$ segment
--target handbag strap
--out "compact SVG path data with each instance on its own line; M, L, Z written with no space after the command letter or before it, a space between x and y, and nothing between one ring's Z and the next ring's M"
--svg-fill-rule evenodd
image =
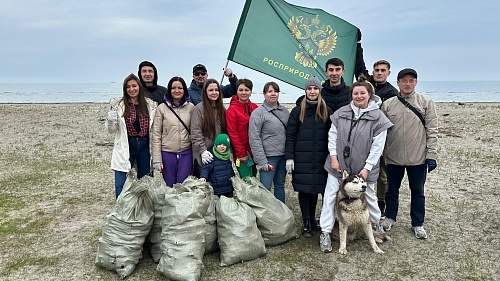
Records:
M172 112L178 119L187 131L189 135L190 134L190 130L189 129L180 117L171 107L167 105L167 109L168 107Z
M282 123L286 131L287 127L286 124L275 114L273 110L269 111Z
M401 103L402 103L408 108L415 113L420 120L424 126L425 128L425 121L421 113L416 109L409 103L400 96L397 96L397 97Z

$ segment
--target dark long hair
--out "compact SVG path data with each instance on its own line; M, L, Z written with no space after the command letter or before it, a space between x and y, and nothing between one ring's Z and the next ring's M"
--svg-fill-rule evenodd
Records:
M211 78L206 80L203 86L202 90L202 94L203 116L204 116L202 132L204 136L206 136L211 139L215 139L216 135L216 115L220 123L222 133L227 133L226 118L226 110L223 103L222 94L221 88L217 80ZM215 107L213 106L211 101L207 95L207 89L210 84L216 84L219 90L219 94L218 98L215 102Z
M186 100L188 96L188 89L186 84L183 78L181 77L175 76L173 77L172 77L168 83L167 89L167 93L165 95L166 99L171 102L173 102L173 98L171 92L172 92L172 88L173 82L178 81L182 84L183 89L184 93L182 98L180 104L183 104Z
M127 93L127 83L132 80L136 81L139 87L139 93L138 97L139 107L139 114L145 117L149 117L149 113L148 106L146 99L146 93L143 85L138 77L132 73L131 74L127 76L124 80L123 85L123 95L122 99L124 103L124 110L123 117L130 117L130 110L129 105L130 99Z

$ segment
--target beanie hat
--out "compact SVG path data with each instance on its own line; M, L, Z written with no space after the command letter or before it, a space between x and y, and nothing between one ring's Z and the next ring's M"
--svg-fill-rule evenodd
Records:
M220 144L224 144L228 149L230 146L230 140L228 135L226 134L219 134L215 139L214 143L214 147L215 147Z
M306 82L305 87L306 90L309 86L315 86L319 88L321 91L321 83L319 79L315 76L311 75Z

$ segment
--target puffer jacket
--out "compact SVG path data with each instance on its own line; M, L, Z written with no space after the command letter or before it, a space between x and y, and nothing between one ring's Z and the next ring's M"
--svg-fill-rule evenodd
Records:
M330 117L325 123L322 119L317 119L316 114L317 105L307 104L305 111L304 121L300 122L301 103L305 96L301 96L296 103L296 107L292 109L288 121L286 135L286 148L285 159L294 159L294 169L292 175L292 182L294 190L305 193L316 194L324 192L327 179L327 173L323 167L326 158L329 153L328 148L328 134L331 124ZM334 112L327 106L328 117Z
M105 122L108 132L115 134L113 150L111 160L111 169L122 172L127 172L131 169L131 165L129 159L130 157L128 139L128 135L124 117L122 116L124 111L124 103L121 97L117 99L111 99L110 104L111 108L117 111L119 117L118 122L111 125ZM146 102L148 103L149 119L149 136L151 139L151 128L153 124L156 108L157 110L157 103L150 99L146 97ZM151 150L151 141L150 143L150 152Z
M403 98L421 113L426 123L425 128L415 113L409 109L395 97L384 102L381 109L394 125L388 132L384 153L384 159L387 164L391 164L403 166L412 166L424 164L426 159L436 159L437 155L437 144L438 122L436 110L434 102L427 97L414 92Z
M167 102L159 105L156 111L152 128L152 136L151 140L152 146L152 153L153 163L162 163L162 158L161 151L176 153L183 151L191 147L191 141L190 132L186 130L184 126L175 115L168 107L172 108L182 120L186 126L190 126L191 115L194 105L189 102L185 102L178 107L173 106L168 100Z
M227 160L223 160L219 159L213 155L212 148L208 149L213 156L213 161L204 165L203 166L200 173L200 178L204 178L208 180L212 186L214 190L214 194L218 195L230 192L234 190L232 183L231 178L235 176L234 171L232 167L232 163L229 159Z
M226 112L226 119L228 132L233 150L233 154L235 158L242 158L247 156L247 150L252 156L249 140L248 134L249 122L251 114L254 110L258 108L258 105L250 101L247 103L241 103L238 96L234 95L231 99L230 105Z
M249 130L249 140L252 151L254 157L254 161L258 166L262 167L268 164L267 160L267 156L280 156L285 154L286 129L283 123L287 124L289 116L289 111L279 103L277 108L272 107L264 100L263 104L254 111L250 117Z
M341 78L341 84L331 87L329 80L325 81L322 85L321 94L327 105L329 107L335 112L336 111L343 106L349 104L350 100L349 86L346 85L343 78Z

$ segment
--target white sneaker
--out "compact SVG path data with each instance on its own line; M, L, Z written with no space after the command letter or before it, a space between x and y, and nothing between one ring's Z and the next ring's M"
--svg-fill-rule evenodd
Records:
M385 231L390 231L392 227L396 224L395 220L394 220L390 218L388 218L384 219L381 223L381 225Z
M418 227L413 227L413 229L415 233L416 238L419 239L427 239L427 235L425 229L424 230L423 226L416 226Z
M332 248L330 234L326 234L322 232L320 236L320 247L323 253L330 253L332 250Z
M385 233L384 229L381 224L372 224L372 230L376 232Z

